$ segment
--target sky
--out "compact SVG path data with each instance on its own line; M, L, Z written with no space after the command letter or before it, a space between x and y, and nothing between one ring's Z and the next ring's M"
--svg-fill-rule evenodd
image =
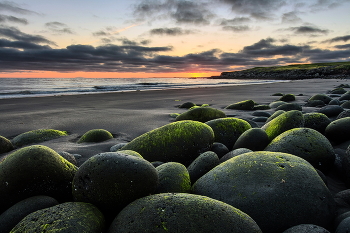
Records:
M274 66L294 64L350 61L350 0L210 0L121 0L22 0L0 1L0 77L57 77L64 78L83 77L90 78L203 77L219 75L223 72L239 70L262 66Z

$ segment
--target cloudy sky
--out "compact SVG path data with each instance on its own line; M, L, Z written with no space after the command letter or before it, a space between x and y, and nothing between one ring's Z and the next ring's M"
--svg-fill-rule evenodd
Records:
M269 66L308 63L350 61L350 0L310 0L306 1L292 0L123 0L22 0L0 1L0 77L178 77L219 75L223 71L239 70L259 66Z

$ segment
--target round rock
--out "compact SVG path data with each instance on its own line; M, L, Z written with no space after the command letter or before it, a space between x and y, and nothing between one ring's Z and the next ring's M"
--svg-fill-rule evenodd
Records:
M231 151L222 157L219 162L222 163L232 158L245 153L252 152L253 152L252 150L245 148L239 148L235 149Z
M190 177L189 173L185 166L179 163L175 162L170 162L162 164L156 167L158 174L159 179L159 183L156 189L155 193L169 193L167 192L177 193L175 192L184 193L189 192L191 188L191 184Z
M266 123L270 121L280 115L286 111L283 110L279 110L275 111L267 120Z
M224 108L228 109L243 110L253 110L254 106L255 106L255 102L252 100L246 100L242 101L229 105L226 107Z
M208 151L203 153L199 156L189 165L187 169L189 173L192 185L195 181L196 181L202 176L213 168L219 165L219 158L216 153L215 153L211 151Z
M317 111L321 113L322 113L329 117L335 117L339 115L340 113L344 111L343 107L336 105L328 105L324 107L323 107Z
M186 102L182 104L178 107L180 108L184 108L188 109L194 106L196 106L196 104L192 102Z
M225 118L226 116L226 114L220 110L208 107L199 107L187 111L181 114L177 117L176 116L176 121L189 120L204 122L219 118Z
M325 114L319 113L307 113L305 114L304 115L304 121L305 119L304 127L314 129L323 134L325 130L325 129L331 122L331 121Z
M339 144L346 141L350 140L350 117L346 117L333 121L326 127L325 132L326 137L331 141L335 143Z
M61 137L62 136L67 136L67 132L51 129L38 129L40 130L35 130L23 133L19 135L12 139L12 143L17 147L21 147L22 146L41 142L50 140Z
M294 103L285 103L287 104L280 105L280 106L276 108L276 111L280 110L287 111L295 110L302 111L302 106L300 104Z
M282 232L285 233L330 233L329 231L322 227L316 225L310 224L302 224L295 226L288 229Z
M94 130L90 130L83 135L78 141L78 143L89 142L100 142L108 140L113 138L113 136L109 131L102 129L92 129Z
M320 226L329 229L332 225L335 212L335 204L332 195L314 168L305 160L299 157L289 154L278 152L273 152L262 151L246 153L235 157L219 165L197 180L193 186L193 193L216 199L224 202L237 208L251 216L257 223L263 232L276 233L280 233L289 228L306 222Z
M163 194L153 195L139 199L130 204L121 211L112 223L108 233L144 232L163 232L210 233L214 232L221 233L233 232L248 233L261 233L259 226L255 223L253 219L243 212L229 205L214 199L197 195L180 193L165 193Z
M309 101L312 100L310 101L315 100L320 100L324 102L326 104L328 104L332 99L332 98L325 94L315 94L317 95L312 95L314 96L310 97Z
M220 158L229 152L229 149L223 144L218 142L214 142L212 146L211 151L212 151Z
M263 150L269 143L270 142L266 133L263 129L259 128L251 128L246 131L238 138L233 147L233 149L242 148L246 148L255 151Z
M0 136L0 154L8 152L14 149L13 145L12 145L11 141L6 138L2 136Z
M291 101L295 101L295 95L293 94L286 94L284 95L278 100L287 102Z
M269 104L270 108L275 108L280 107L278 106L288 103L284 101L274 101L276 102L272 102Z

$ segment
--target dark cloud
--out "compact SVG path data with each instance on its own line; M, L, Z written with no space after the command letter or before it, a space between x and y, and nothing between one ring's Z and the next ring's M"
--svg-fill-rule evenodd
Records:
M32 35L21 32L21 31L14 27L8 27L0 26L0 36L4 36L3 37L16 40L21 41L33 43L44 43L49 44L56 45L55 43L49 40L42 36L38 35Z
M300 23L302 22L301 18L297 16L297 12L291 11L293 12L288 12L283 14L282 17L282 23L285 24L293 24Z
M235 17L237 18L229 19L222 19L220 25L224 26L239 25L251 22L251 19L247 17Z
M46 46L39 45L34 43L21 41L12 41L4 39L0 39L0 48L9 48L26 49L34 49L38 50L47 49L51 49L50 47L45 45Z
M349 3L349 0L317 0L316 2L310 5L310 9L313 11L329 10L330 9L338 7L345 3Z
M331 39L323 41L323 43L329 43L342 42L340 41L347 42L349 39L350 41L350 35L346 35L346 36L335 37Z
M1 1L0 4L0 11L8 11L20 14L38 14L38 13L20 7L16 4L12 2L6 1Z
M93 35L98 37L101 36L108 36L111 34L107 32L100 30L102 31L99 31L92 33Z
M291 27L285 30L289 31L293 31L293 32L298 35L302 35L317 36L321 34L328 34L330 31L326 29L321 29L315 26L301 26L297 27Z
M66 24L58 22L49 22L44 25L48 28L48 29L56 34L74 34L74 33L69 27L68 28Z
M350 49L350 44L346 44L344 45L338 45L334 46L334 48L339 49Z
M24 18L20 18L12 16L4 15L0 15L0 23L3 22L7 22L18 23L26 25L28 24L28 21Z
M252 29L249 26L245 25L237 25L235 26L223 26L222 29L226 31L240 32L249 31Z
M185 30L181 28L177 27L174 28L160 28L152 29L150 32L151 35L161 35L174 36L178 36L192 34L196 32L193 30Z

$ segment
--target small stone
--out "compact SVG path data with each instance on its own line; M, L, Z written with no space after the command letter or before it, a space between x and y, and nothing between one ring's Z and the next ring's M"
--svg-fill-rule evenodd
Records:
M255 102L252 100L243 100L245 101L241 101L227 106L226 109L230 109L243 110L253 110L254 106L255 106Z
M219 118L225 118L226 116L226 114L220 110L208 107L199 107L187 111L179 115L176 119L176 121L189 120L204 122Z
M176 193L186 193L190 192L191 186L190 174L189 173L185 166L179 163L175 162L169 162L163 164L156 167L158 174L159 179L159 183L154 193L169 193L167 192Z
M78 143L89 142L100 142L108 140L113 138L113 136L109 131L102 129L92 129L94 130L90 130L83 135L78 141Z
M243 133L241 135L234 144L233 149L242 148L246 148L255 151L263 150L269 143L270 142L266 133L263 129L259 128L251 128L253 129L249 129Z
M284 95L278 100L287 102L294 101L295 101L295 95L293 94L286 94Z
M208 151L203 153L199 156L189 165L187 169L189 173L191 181L192 184L209 171L216 166L219 165L219 158L216 153L215 153L211 151Z

